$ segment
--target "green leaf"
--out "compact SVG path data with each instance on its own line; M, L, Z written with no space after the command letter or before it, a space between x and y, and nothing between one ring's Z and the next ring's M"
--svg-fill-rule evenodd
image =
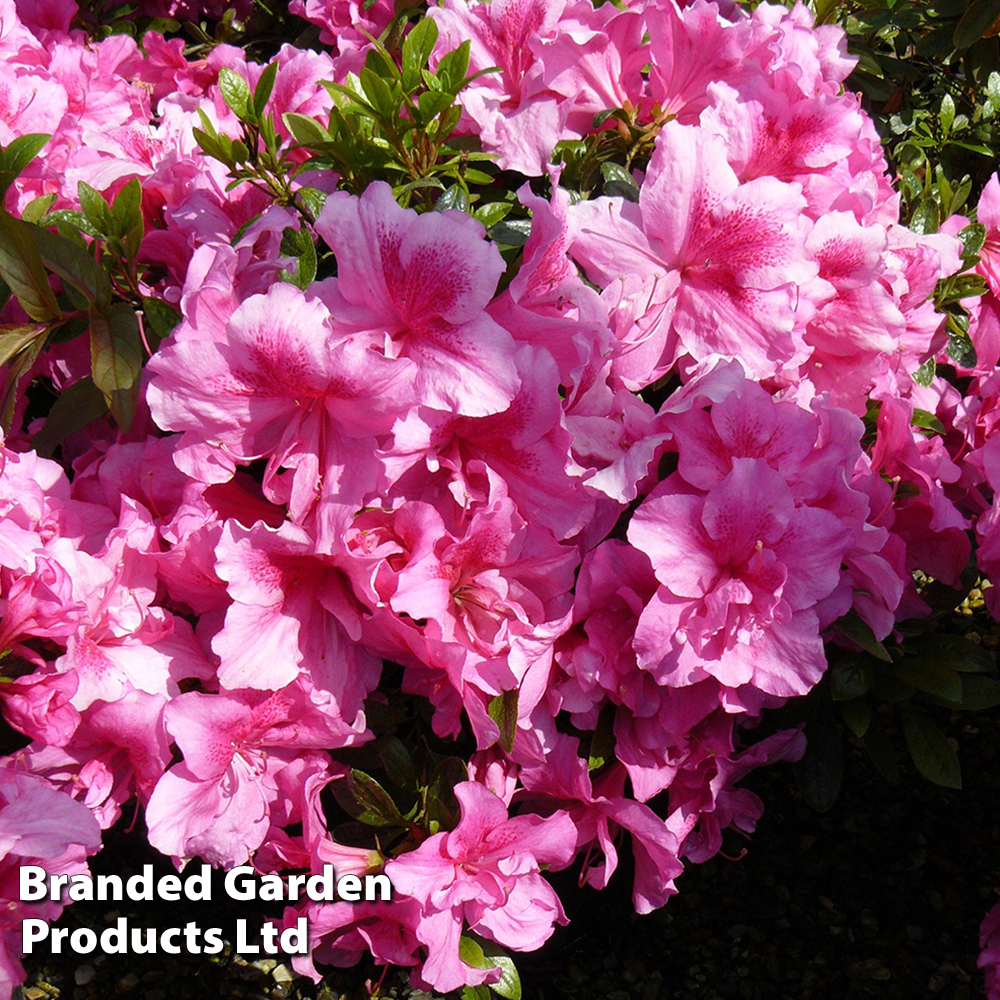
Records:
M840 705L841 713L847 726L856 737L860 739L864 737L870 727L872 716L870 704L864 699L861 698L844 702Z
M940 225L940 211L936 201L928 197L914 212L910 220L909 229L918 234L930 234L937 233Z
M491 964L486 962L484 953L482 948L475 940L465 935L461 935L459 943L459 958L466 964L477 969L482 969L494 967Z
M962 229L958 234L958 237L961 241L963 245L963 256L974 256L979 254L985 244L987 236L987 231L986 227L980 224L970 224Z
M297 194L303 206L313 220L318 218L323 208L328 197L328 193L318 189L310 187L304 187L299 189Z
M455 49L445 55L439 62L436 74L441 83L443 88L454 95L465 85L470 60L471 40L466 40Z
M272 94L279 65L276 61L269 64L263 71L253 92L253 107L256 119L259 121L263 119L267 104Z
M995 656L979 645L960 635L941 633L925 634L913 641L914 651L924 658L938 660L957 671L965 673L992 673L996 667Z
M439 761L431 775L427 786L429 799L440 800L446 800L454 797L454 785L468 780L468 768L464 761L457 757L446 757Z
M281 279L303 290L307 289L316 277L318 265L317 253L314 241L307 228L303 225L300 229L286 228L283 233L280 248L280 255L293 258L297 263L294 272L282 269L280 273Z
M853 609L849 613L835 622L832 627L851 640L865 651L887 663L892 663L892 657L882 643L875 639L871 629L858 615Z
M46 323L0 327L0 365L4 365L37 338L45 335L50 328Z
M601 164L601 173L605 182L615 182L621 185L634 188L638 191L634 178L628 170L619 164L614 162L609 161Z
M859 698L868 692L873 682L875 673L873 665L863 656L856 654L847 654L839 659L833 667L831 673L831 691L833 699L837 701L848 701Z
M435 204L435 211L441 212L452 209L462 211L467 211L469 202L467 192L459 184L454 184L441 193Z
M493 966L501 969L501 977L496 983L492 983L489 987L493 992L507 1000L520 1000L522 993L522 988L518 972L512 959L503 948L491 941L483 940L481 944L481 948L487 961Z
M916 369L911 376L913 380L918 384L925 387L929 387L932 383L936 373L936 366L935 359L931 358Z
M966 674L961 677L963 690L961 705L962 709L970 711L985 711L1000 705L1000 682L993 678L979 674Z
M429 58L435 47L438 37L438 26L433 18L425 17L415 24L403 42L401 58L402 66L403 85L406 92L411 93L419 87L422 81L421 70L427 66Z
M401 789L410 789L417 787L418 775L410 753L403 742L396 736L389 734L385 734L377 738L375 746L383 766L390 780Z
M330 134L319 122L308 116L294 112L282 114L282 118L289 132L297 143L305 146L320 144L330 140Z
M20 383L29 371L48 341L45 335L33 339L11 360L6 373L6 380L0 400L0 426L5 431L9 431L12 423L18 397L18 390Z
M949 133L955 120L956 109L954 101L950 94L946 93L941 101L939 113L940 122L944 136Z
M56 192L33 199L25 208L21 214L22 221L37 224L47 217L52 206L58 198Z
M219 88L225 102L238 118L244 121L254 120L254 107L251 93L248 83L238 74L227 67L223 67L219 74Z
M38 250L45 267L57 275L65 285L69 285L85 297L88 302L100 308L108 306L111 301L111 285L107 275L103 269L85 249L70 240L34 226L29 226L30 236Z
M976 0L969 7L957 25L953 35L953 45L959 50L968 48L983 37L1000 15L1000 0Z
M480 205L473 211L473 216L482 223L488 229L503 219L511 210L513 206L510 202L497 201Z
M49 213L45 221L47 225L55 225L59 227L61 235L65 233L64 226L70 226L82 233L93 238L101 238L102 234L91 226L82 212L74 210L57 210Z
M90 422L103 416L108 410L107 402L89 376L76 382L61 392L46 417L43 428L32 437L32 446L38 454L44 457L51 457L56 449L68 435L87 426Z
M484 983L472 986L464 986L462 990L462 1000L492 1000L492 995L488 987Z
M163 300L151 297L143 297L143 309L145 328L147 340L151 340L150 333L155 337L156 344L150 343L151 348L155 350L155 346L170 335L183 318L180 312L174 307Z
M131 178L118 193L111 208L111 215L116 235L123 239L125 255L129 260L134 260L139 251L144 232L144 222L141 205L142 199L142 188L138 178Z
M831 808L838 797L843 777L843 740L839 729L829 716L816 716L808 722L806 727L807 747L805 754L794 766L796 782L807 804L818 812L825 812Z
M383 79L371 70L368 66L363 66L359 74L364 92L373 107L378 113L386 124L392 125L398 116L399 102L392 89Z
M105 238L114 231L110 207L107 201L99 192L84 181L79 181L78 186L78 199L85 217L93 229Z
M897 677L917 690L934 695L949 702L957 704L962 701L962 682L959 673L946 665L933 661L921 659L907 659L895 664L893 668Z
M518 691L514 689L505 691L491 699L488 706L488 713L491 719L497 724L499 731L498 743L508 753L512 751L516 737L518 716Z
M38 155L51 138L51 134L29 133L15 138L3 149L3 168L5 172L11 172L16 176L23 172Z
M927 411L915 409L911 421L911 426L918 427L942 435L946 433L946 429L939 419L933 414Z
M5 211L0 210L0 275L29 317L37 322L46 322L60 316L61 312L50 284L34 233L46 232L39 228L15 219Z
M955 789L962 788L960 765L954 750L942 732L930 718L911 705L903 705L903 728L906 745L919 772L926 778L936 784Z
M143 355L137 318L131 306L125 303L118 303L104 310L93 306L90 312L91 367L94 384L102 393L114 418L123 431L128 431L134 417L140 384Z
M357 769L352 769L346 778L346 789L361 811L354 818L367 825L378 826L405 825L405 821L392 798L378 782L368 774Z
M510 246L523 246L530 236L531 226L530 220L517 219L513 220L507 219L491 227L488 231L488 237L496 243Z
M975 368L978 359L974 344L968 336L957 334L952 329L949 336L947 355L961 367L969 369Z
M0 198L4 195L13 182L30 164L51 138L51 135L31 133L16 137L0 154Z
M453 98L451 94L434 91L426 91L419 96L418 103L418 109L422 120L425 124L430 122L443 111L451 106L453 102Z
M491 990L507 1000L520 1000L522 994L519 976L512 960L503 949L491 942L476 940L467 935L461 935L459 943L459 957L465 964L477 969L499 968L502 974L498 982L490 985Z

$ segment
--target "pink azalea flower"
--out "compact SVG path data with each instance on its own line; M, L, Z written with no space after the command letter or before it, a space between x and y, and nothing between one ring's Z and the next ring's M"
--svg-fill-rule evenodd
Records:
M18 871L22 864L42 865L48 874L89 875L85 859L100 846L100 828L88 809L53 787L41 777L17 771L7 763L0 771L0 914L0 996L10 997L14 988L24 980L25 972L21 964L22 921L29 917L52 921L58 918L64 907L63 902L47 900L31 903L21 902Z
M317 552L308 532L287 522L275 531L259 522L248 530L232 520L225 524L217 550L216 570L227 583L232 602L226 613L225 624L212 640L212 648L220 658L218 676L221 686L230 689L278 690L305 674L334 701L337 720L355 736L364 731L363 699L377 684L380 668L377 658L349 638L347 628L359 638L359 608L346 589L342 573Z
M512 338L484 312L505 264L495 246L486 242L482 225L467 214L453 210L421 214L398 207L387 184L375 182L358 199L341 191L329 197L315 227L337 255L339 276L331 282L324 295L339 332L364 335L364 342L401 366L404 359L414 366L413 402L465 416L485 416L506 409L519 388Z
M246 862L268 834L271 805L279 798L276 774L304 749L343 746L355 741L357 734L346 729L336 716L313 704L306 688L294 685L275 692L230 692L213 695L192 692L175 697L166 708L166 725L185 757L160 778L148 802L146 816L150 844L173 858L179 866L198 854L209 862L229 868Z
M614 308L620 355L613 368L625 385L635 389L654 381L684 358L698 361L711 354L735 355L753 377L768 377L805 357L801 319L796 319L797 286L815 277L817 266L805 255L805 224L801 212L805 202L798 187L763 177L741 185L727 162L721 138L671 122L662 129L637 204L602 197L573 207L580 233L569 252L582 263L589 277L605 287L605 298Z
M497 943L519 950L537 950L552 933L554 923L566 923L562 907L550 886L540 875L541 864L564 868L572 858L576 832L568 816L561 811L544 818L534 815L509 817L502 801L492 792L472 781L454 786L462 813L458 826L450 832L432 835L416 849L386 863L386 872L396 888L419 902L423 912L415 933L429 951L420 976L438 990L446 991L468 984L496 981L498 971L474 969L460 961L458 947L463 925Z

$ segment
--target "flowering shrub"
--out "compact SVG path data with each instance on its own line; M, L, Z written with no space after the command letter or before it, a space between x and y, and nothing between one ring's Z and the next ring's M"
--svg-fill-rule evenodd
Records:
M938 607L959 605L970 559L985 581L1000 574L998 411L1000 179L985 187L977 224L957 215L905 227L875 127L843 84L853 65L839 28L815 25L805 7L643 0L624 9L583 0L404 5L298 0L289 9L319 27L323 52L283 45L266 64L227 44L191 52L161 19L193 16L190 3L145 3L126 34L97 31L93 5L0 1L0 188L4 448L0 452L0 709L19 739L0 765L5 866L27 857L51 872L78 871L135 798L151 844L181 867L196 856L221 867L388 874L397 892L392 903L299 904L284 919L309 918L311 954L295 959L301 973L360 960L407 966L421 988L515 991L506 952L537 950L566 916L544 873L576 866L581 884L606 886L629 834L638 912L664 905L684 867L718 853L724 829L752 833L762 803L736 783L757 765L804 757L801 727L754 734L767 712L811 691L825 675L857 739L878 723L865 696L888 674L904 687L903 732L919 769L954 785L958 762L919 700L976 708L1000 702L990 662L959 638L942 665L924 628ZM6 879L0 997L19 981L21 903Z

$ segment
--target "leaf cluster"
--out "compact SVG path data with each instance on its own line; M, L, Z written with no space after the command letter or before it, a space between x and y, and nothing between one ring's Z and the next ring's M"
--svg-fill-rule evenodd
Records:
M7 377L0 403L0 423L8 430L12 421L19 386L47 345L89 335L92 375L61 394L33 443L41 454L51 454L65 435L109 411L124 431L133 423L144 357L141 317L145 316L148 331L157 339L167 335L180 318L169 304L142 295L136 259L144 233L140 183L133 178L120 191L112 203L82 181L78 187L82 211L50 211L56 197L50 194L29 204L19 219L0 208L0 276L6 296L14 295L31 322L0 328L0 363L7 366ZM50 136L27 134L0 151L0 197L41 150ZM59 279L59 292L54 289L52 277Z

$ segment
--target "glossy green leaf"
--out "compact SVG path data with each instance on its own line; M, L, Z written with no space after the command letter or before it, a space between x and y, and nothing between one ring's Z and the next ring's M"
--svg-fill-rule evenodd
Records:
M0 427L6 432L10 430L17 402L20 383L28 373L47 343L47 337L41 336L33 339L11 360L7 368L3 391L0 395Z
M29 324L0 327L0 365L4 365L37 338L45 335L49 329L48 324Z
M461 43L458 47L445 55L439 62L436 73L437 77L441 82L443 88L454 95L464 86L469 66L471 47L471 42L467 39Z
M52 193L32 200L21 213L21 220L33 224L38 224L47 217L52 206L58 199L58 194Z
M958 234L958 237L961 241L963 245L963 256L969 256L978 255L983 248L987 237L987 231L986 227L980 224L970 224L962 229Z
M962 684L961 677L957 671L941 663L923 659L906 659L895 664L893 669L897 677L917 690L930 694L947 701L957 704L962 701Z
M853 610L846 615L836 621L832 627L851 640L866 652L887 663L891 663L893 659L883 644L876 639L870 627Z
M520 1000L522 993L522 989L519 975L513 960L505 950L494 942L483 940L480 945L485 959L490 965L501 969L501 978L495 983L490 984L490 988L493 992L507 1000Z
M490 239L497 243L509 246L523 246L530 236L531 226L530 220L515 219L517 220L507 219L491 227L488 232Z
M416 769L409 751L403 742L396 736L389 734L385 734L377 738L375 747L387 775L391 781L401 789L410 789L416 787L418 778Z
M57 318L61 312L49 282L45 267L35 236L45 231L13 218L7 211L0 210L0 275L29 317L37 322L45 322Z
M426 17L417 22L410 31L403 42L401 57L403 85L407 93L411 93L418 88L421 82L421 71L425 68L437 42L438 36L438 29L435 19Z
M919 366L912 374L912 379L918 384L925 387L929 387L932 383L936 373L936 366L935 359L931 358Z
M962 685L963 689L961 705L963 710L974 711L984 711L997 707L1000 703L1000 682L991 677L980 674L967 674L962 676Z
M174 307L163 300L146 296L143 301L144 327L147 339L150 343L151 349L155 349L158 343L170 335L183 318L180 312Z
M248 83L238 74L227 67L223 67L219 74L219 88L226 105L242 120L250 120L254 117L252 96Z
M516 737L518 716L518 690L507 690L489 700L488 713L491 719L497 724L499 731L498 743L508 753L512 751Z
M864 736L864 747L872 762L883 777L892 785L899 781L899 765L896 752L892 745L878 716L873 714L871 718L869 727Z
M928 780L945 787L961 789L962 785L959 761L952 746L937 725L924 713L908 704L903 707L903 731L907 747L918 770Z
M111 208L111 216L114 233L125 241L125 255L131 259L137 255L144 232L144 223L141 205L142 199L142 189L138 178L131 178L118 193Z
M303 290L307 289L316 277L318 265L317 253L314 241L307 228L303 225L300 229L286 228L283 233L280 248L281 255L295 259L296 265L295 272L283 269L280 272L281 279Z
M949 133L955 120L956 110L954 101L950 94L946 93L943 97L940 104L939 117L942 130L945 135Z
M357 769L352 769L346 780L346 790L361 811L354 817L361 822L373 826L382 826L403 825L405 822L392 798L375 778Z
M137 318L131 306L125 303L118 303L106 309L91 307L90 314L91 365L93 382L102 393L113 416L124 432L131 427L139 392L143 357Z
M278 62L274 61L267 65L262 73L254 90L252 99L255 115L258 121L263 120L267 104L272 94L278 70Z
M0 151L0 199L10 186L38 155L51 138L49 134L30 133L17 137L6 147Z
M439 212L452 209L462 211L467 211L469 202L467 193L459 184L454 184L441 193L435 204L435 211Z
M937 204L932 198L928 198L915 210L911 218L909 228L914 232L920 234L930 234L937 233L940 226L940 210Z
M328 141L330 136L326 129L313 118L299 113L285 113L281 116L292 137L301 145L315 145Z
M85 217L92 228L105 237L114 231L110 206L104 197L99 192L84 181L79 181L77 190L78 198Z
M30 227L30 237L37 248L45 267L75 289L90 303L101 309L111 303L111 286L108 276L87 250L68 239L37 227Z

